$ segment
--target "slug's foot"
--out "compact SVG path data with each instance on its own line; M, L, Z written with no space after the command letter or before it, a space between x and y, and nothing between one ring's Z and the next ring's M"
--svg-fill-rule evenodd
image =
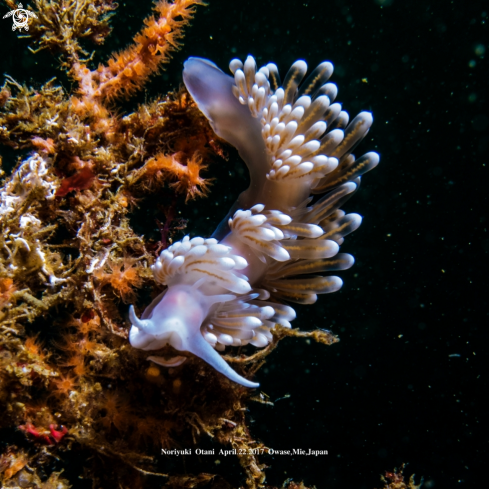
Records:
M168 359L163 358L165 357L153 356L151 356L146 359L149 361L151 361L161 366L168 367L168 368L172 367L176 367L184 363L187 359L187 357L183 356L176 356L172 358Z

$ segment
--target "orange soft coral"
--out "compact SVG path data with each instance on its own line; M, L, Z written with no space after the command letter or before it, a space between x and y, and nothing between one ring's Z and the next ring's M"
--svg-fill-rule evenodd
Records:
M81 354L74 354L68 359L66 363L60 365L66 367L71 367L73 372L77 378L86 376L88 371L85 362L84 356Z
M73 390L77 387L77 380L73 377L69 375L64 376L59 377L61 378L53 380L55 387L52 394L58 398L64 398L68 397Z
M102 97L112 99L117 97L130 95L142 87L150 75L158 71L161 64L169 61L171 52L179 48L183 29L193 17L195 10L194 6L204 4L203 0L175 0L173 4L164 0L160 0L155 7L158 17L151 16L145 20L146 27L133 38L135 43L110 59L107 66L100 65L96 71L89 71L84 65L74 64L74 74L81 82L81 93L89 98L98 98Z
M108 431L113 426L120 431L123 431L128 426L131 415L131 409L128 400L124 398L117 392L112 392L109 391L105 392L99 407L100 407L102 416L99 421Z
M194 199L199 196L204 196L207 192L211 180L200 177L200 171L206 169L207 165L203 164L201 156L195 153L187 160L186 165L179 163L178 159L180 155L178 154L171 155L159 154L149 160L142 169L143 174L143 178L148 186L151 186L152 181L169 180L177 180L169 185L179 193L186 193L186 200Z
M72 318L66 325L70 327L75 327L78 332L85 336L91 333L95 333L100 331L100 317L91 309L87 309L82 315L80 319Z
M116 294L126 303L135 299L135 295L134 288L138 288L142 285L143 281L139 274L138 268L135 258L125 257L121 260L115 260L111 258L108 259L106 264L110 271L111 272L106 272L104 268L95 271L94 276L100 281L101 287L109 283Z
M24 343L24 347L26 351L44 361L47 357L43 350L43 345L38 339L39 334L35 336L31 336L27 337Z

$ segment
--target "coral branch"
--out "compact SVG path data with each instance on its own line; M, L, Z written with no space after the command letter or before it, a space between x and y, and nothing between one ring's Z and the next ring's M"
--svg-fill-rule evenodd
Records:
M155 182L167 180L175 181L169 185L174 188L177 193L185 194L187 201L197 197L206 195L210 184L210 179L205 179L200 176L200 172L208 167L202 163L202 157L196 153L188 159L185 165L180 163L178 159L181 155L177 154L171 155L159 154L149 160L140 171L138 178L144 178L145 186L151 186Z
M183 27L189 24L195 12L194 5L204 5L203 0L175 0L174 4L164 0L160 0L155 7L158 17L150 17L145 20L146 27L134 37L134 44L111 58L106 66L100 65L96 71L89 71L83 64L75 63L71 74L80 82L80 94L87 99L112 99L122 96L128 96L140 89L150 76L158 71L163 63L167 63L170 58L170 53L178 49L183 35Z

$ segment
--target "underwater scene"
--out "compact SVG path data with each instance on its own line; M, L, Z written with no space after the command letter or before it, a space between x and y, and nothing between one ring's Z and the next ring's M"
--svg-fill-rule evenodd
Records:
M0 159L0 484L1 488L331 489L483 488L488 449L484 422L487 332L487 181L489 133L487 46L489 9L484 2L371 0L359 1L151 0L34 0L27 2L4 0L1 6Z

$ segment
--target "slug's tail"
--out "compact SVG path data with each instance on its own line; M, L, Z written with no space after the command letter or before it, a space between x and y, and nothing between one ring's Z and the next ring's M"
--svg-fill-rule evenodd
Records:
M259 383L252 382L241 376L229 366L229 365L205 339L200 334L196 334L189 340L186 346L189 351L206 362L216 370L224 375L231 380L239 384L249 388L255 388L259 387Z

